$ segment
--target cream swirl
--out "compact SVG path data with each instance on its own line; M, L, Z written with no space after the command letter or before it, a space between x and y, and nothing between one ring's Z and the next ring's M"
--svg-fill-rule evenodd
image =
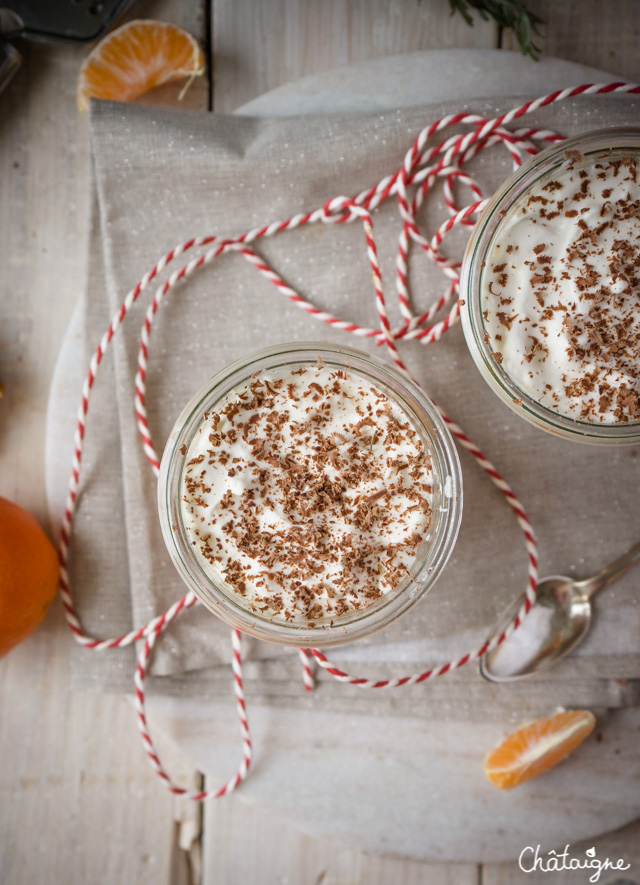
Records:
M432 465L422 439L401 407L383 391L358 374L321 365L259 372L205 415L185 454L181 488L181 512L186 535L205 574L224 583L241 607L281 622L316 625L371 606L406 578L419 546L428 539L432 499Z
M627 153L585 158L576 150L566 152L564 167L531 186L501 222L493 238L482 277L481 301L486 339L495 359L526 395L564 416L597 424L623 424L640 420L640 185L637 159Z

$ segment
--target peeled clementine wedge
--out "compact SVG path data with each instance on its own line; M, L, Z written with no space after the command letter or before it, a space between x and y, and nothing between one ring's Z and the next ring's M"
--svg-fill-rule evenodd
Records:
M82 111L87 111L91 97L121 101L130 101L150 89L167 82L200 75L204 72L204 56L196 40L189 34L175 25L151 20L136 20L126 24L108 34L93 50L83 64L78 78L77 97L78 108Z
M561 712L553 716L542 718L524 726L510 735L486 757L484 771L490 782L500 789L509 789L535 777L553 767L569 755L594 729L596 721L595 717L590 711L581 710L569 712Z

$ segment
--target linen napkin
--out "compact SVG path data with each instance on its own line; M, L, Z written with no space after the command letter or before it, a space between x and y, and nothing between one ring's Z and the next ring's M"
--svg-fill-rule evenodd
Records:
M459 102L381 113L275 118L232 117L98 102L91 109L92 153L95 177L89 279L85 296L86 362L126 294L166 251L191 237L209 234L231 235L320 206L331 196L356 194L396 169L417 133L431 121L461 109ZM637 494L640 460L635 449L590 447L561 440L529 426L498 401L474 368L458 325L432 346L409 342L400 348L412 373L498 467L524 503L539 540L541 574L589 575L630 547L640 534ZM116 635L150 620L186 592L166 553L158 525L155 480L140 445L133 408L138 336L150 294L145 294L130 312L102 364L92 400L72 549L72 587L84 625L98 635ZM598 616L592 633L573 658L531 682L499 687L482 682L472 665L425 687L382 697L330 682L313 700L302 697L295 653L251 638L244 643L248 694L288 704L354 704L363 709L396 709L474 719L490 710L532 711L554 702L604 706L636 703L636 686L626 681L640 676L640 615L638 578L632 571L597 598ZM226 255L169 293L154 325L146 380L150 430L159 453L180 410L196 389L227 363L262 346L296 340L326 340L382 354L374 344L320 324L285 298L238 255ZM451 560L435 587L406 615L382 631L329 655L360 675L405 675L479 647L503 608L526 584L526 560L521 533L501 494L463 450L464 508L462 530ZM256 248L289 283L320 308L369 327L377 323L361 225L314 225L257 242ZM154 691L228 694L229 628L200 606L180 617L158 643L151 670ZM572 135L590 129L629 124L638 118L638 99L627 96L577 98L526 116L526 124ZM133 649L95 655L79 650L73 662L76 684L128 691L133 667ZM392 198L373 214L389 310L397 321L393 292L399 213ZM443 293L447 281L424 255L413 252L410 261L411 288L418 311ZM488 196L512 170L511 158L503 147L483 152L467 166ZM522 103L521 98L468 102L462 109L489 117ZM447 215L440 196L428 196L419 221L431 233ZM459 258L468 235L457 229L444 246L447 253ZM469 193L459 192L460 206L468 202Z

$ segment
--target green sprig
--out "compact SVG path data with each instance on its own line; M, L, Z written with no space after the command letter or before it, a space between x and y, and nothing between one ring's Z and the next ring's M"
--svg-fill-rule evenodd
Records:
M513 31L523 54L527 55L537 61L540 50L533 41L535 36L539 35L538 26L545 22L542 18L527 8L521 0L449 0L452 15L458 12L470 26L474 24L469 8L477 10L481 17L485 20L493 18L501 28Z

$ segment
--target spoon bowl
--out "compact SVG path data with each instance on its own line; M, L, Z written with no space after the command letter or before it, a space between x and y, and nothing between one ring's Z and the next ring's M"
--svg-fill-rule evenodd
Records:
M568 578L561 576L552 576L539 583L534 607L514 634L482 658L480 665L482 675L493 682L507 682L525 678L551 666L581 642L590 627L592 619L592 608L589 599L575 589L575 584ZM515 618L525 599L524 593L509 608L502 617L497 632L502 632Z
M563 576L553 576L543 579L538 585L535 603L523 622L513 634L480 659L480 673L491 682L510 682L531 676L553 665L575 648L588 632L592 619L592 597L602 588L620 576L640 560L640 542L625 554L591 578L581 581L575 581ZM495 635L500 635L514 620L524 602L524 593L508 609L500 619Z

